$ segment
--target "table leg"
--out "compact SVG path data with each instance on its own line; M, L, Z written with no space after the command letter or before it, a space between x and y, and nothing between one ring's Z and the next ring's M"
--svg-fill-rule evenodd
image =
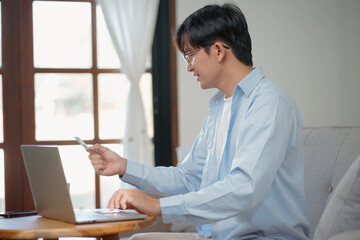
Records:
M117 233L115 234L106 235L102 236L102 238L104 240L119 240L119 235Z

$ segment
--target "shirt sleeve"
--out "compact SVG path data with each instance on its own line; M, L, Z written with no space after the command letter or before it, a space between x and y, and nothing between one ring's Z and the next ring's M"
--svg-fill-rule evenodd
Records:
M190 151L181 164L176 167L154 167L142 164L131 160L127 160L127 168L125 173L121 180L131 184L144 191L163 196L169 196L188 193L192 191L196 191L200 189L201 178L207 154L205 131L206 122L208 118L205 118L200 132Z
M163 221L167 223L175 221L192 223L197 224L205 224L225 219L243 213L247 213L260 204L269 192L277 173L287 154L301 138L293 138L294 131L298 131L297 122L297 117L293 110L292 106L275 94L265 94L258 99L248 110L243 118L236 124L241 125L240 129L233 130L242 132L235 135L238 139L231 139L235 151L228 174L223 179L199 191L160 199ZM291 178L291 172L289 172L289 178ZM228 148L223 151L230 151ZM289 180L290 179L284 179L285 182Z

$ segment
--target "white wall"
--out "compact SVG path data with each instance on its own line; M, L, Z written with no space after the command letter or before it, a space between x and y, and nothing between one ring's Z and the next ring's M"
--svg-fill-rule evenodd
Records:
M300 1L278 0L267 1L259 0L238 0L234 2L241 8L247 19L253 46L253 54L254 66L261 65L269 78L286 89L299 105L302 111L304 120L304 126L360 126L360 11L360 0L304 0ZM179 145L191 145L198 133L203 119L208 111L208 101L216 90L202 90L191 74L186 72L186 66L179 52L177 56L178 78ZM230 1L188 0L176 0L176 19L178 25L190 14L205 5L213 3L221 3Z

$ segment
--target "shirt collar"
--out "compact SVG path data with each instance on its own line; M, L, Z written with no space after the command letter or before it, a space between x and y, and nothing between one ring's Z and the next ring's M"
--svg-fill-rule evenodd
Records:
M254 68L246 77L237 84L237 88L238 86L248 98L249 96L258 84L260 80L264 78L265 76L262 67L258 66L259 67Z
M248 75L237 84L237 88L240 88L244 94L248 97L252 92L258 84L262 78L263 79L265 76L263 70L261 66L257 66L259 67L254 68ZM218 91L210 100L210 106L219 100L223 100L224 99L224 95L222 92Z

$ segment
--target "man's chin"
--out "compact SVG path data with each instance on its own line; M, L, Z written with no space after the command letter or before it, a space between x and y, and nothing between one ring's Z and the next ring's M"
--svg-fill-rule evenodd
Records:
M204 84L203 84L200 82L200 85L201 89L205 90L215 88Z
M207 87L200 83L200 88L204 90L209 89Z

